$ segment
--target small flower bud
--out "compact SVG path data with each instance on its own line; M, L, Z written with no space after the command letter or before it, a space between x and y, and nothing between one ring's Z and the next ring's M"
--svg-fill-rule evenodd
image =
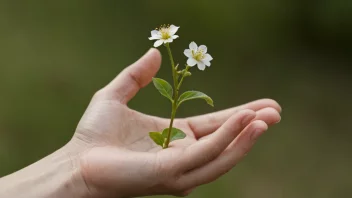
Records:
M188 71L183 75L186 77L191 76L192 75L190 71L189 73Z
M176 72L182 76L184 75L185 71L185 69L181 70Z
M179 65L178 63L175 67L175 70L177 70Z

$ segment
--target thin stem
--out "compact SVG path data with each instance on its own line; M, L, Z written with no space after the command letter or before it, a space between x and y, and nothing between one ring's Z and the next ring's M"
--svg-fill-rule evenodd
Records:
M190 66L187 65L183 75L182 76L180 81L177 87L177 92L178 92L183 82L186 72L188 72L188 71L190 67Z
M178 83L177 75L177 71L176 71L173 57L171 49L169 43L166 43L165 46L167 49L168 53L172 68L172 73L174 84L174 88L176 88ZM176 91L174 94L175 97L176 93Z
M170 142L171 133L173 125L173 122L176 115L177 106L175 104L177 103L173 102L172 106L172 110L170 122L168 131L168 135L166 140L163 146L163 150L164 149L168 148L168 146Z
M174 120L176 115L177 108L178 94L179 86L178 88L179 83L178 82L177 71L176 71L174 62L170 46L169 47L169 43L166 43L165 46L167 49L171 64L172 68L172 72L174 85L174 93L172 105L172 109L170 122L168 131L168 135L166 140L163 146L163 149L168 148L168 146L170 142L171 133L173 125Z

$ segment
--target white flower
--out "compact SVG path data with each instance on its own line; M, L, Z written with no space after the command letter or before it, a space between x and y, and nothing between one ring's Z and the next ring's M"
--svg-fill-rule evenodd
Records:
M190 49L186 49L184 52L185 56L188 57L187 64L187 65L191 66L195 66L197 63L197 65L200 70L204 70L206 65L207 66L209 67L211 65L210 61L214 59L209 55L211 54L207 54L207 47L204 45L202 45L198 47L196 43L195 42L191 42L189 46Z
M167 25L169 26L163 25L158 29L151 31L151 37L149 37L149 40L158 40L154 43L154 47L158 47L164 43L170 43L175 39L179 37L179 36L174 34L178 31L179 27L178 27L174 25Z

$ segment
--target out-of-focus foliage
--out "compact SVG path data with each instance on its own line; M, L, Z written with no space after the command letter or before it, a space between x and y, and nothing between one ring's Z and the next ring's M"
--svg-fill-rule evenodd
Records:
M352 71L352 1L348 0L255 0L213 1L209 0L195 1L88 1L61 0L57 1L25 1L1 0L0 8L0 176L8 174L34 162L64 145L70 138L93 93L106 84L125 67L143 54L153 43L147 39L152 29L164 23L180 25L179 38L172 45L175 58L182 66L186 60L182 52L193 39L199 44L206 44L214 59L211 67L204 72L192 70L192 80L184 82L184 89L196 88L212 96L215 102L215 108L211 109L206 104L191 102L180 108L178 116L188 116L225 108L263 97L275 98L283 106L282 123L272 128L258 143L247 158L227 175L213 183L199 188L190 197L293 198L313 198L347 197L351 195L352 139ZM142 112L167 117L169 113L169 101L158 95L153 86L149 85L139 93L129 106ZM169 76L170 68L166 58L158 76Z

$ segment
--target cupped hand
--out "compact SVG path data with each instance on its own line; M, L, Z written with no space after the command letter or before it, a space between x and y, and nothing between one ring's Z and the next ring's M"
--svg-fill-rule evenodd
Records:
M70 144L78 145L80 153L78 158L80 173L89 197L126 197L165 194L184 196L191 192L195 187L215 180L233 168L249 151L258 137L264 133L269 126L280 121L280 107L275 101L268 99L259 100L240 106L214 113L176 120L174 126L183 130L188 136L184 139L175 141L171 143L169 148L163 150L149 138L148 131L160 131L168 126L170 120L143 114L127 107L128 100L133 98L140 89L150 83L152 78L159 69L161 62L161 56L158 50L152 49L138 61L125 69L108 85L96 93L80 122Z

